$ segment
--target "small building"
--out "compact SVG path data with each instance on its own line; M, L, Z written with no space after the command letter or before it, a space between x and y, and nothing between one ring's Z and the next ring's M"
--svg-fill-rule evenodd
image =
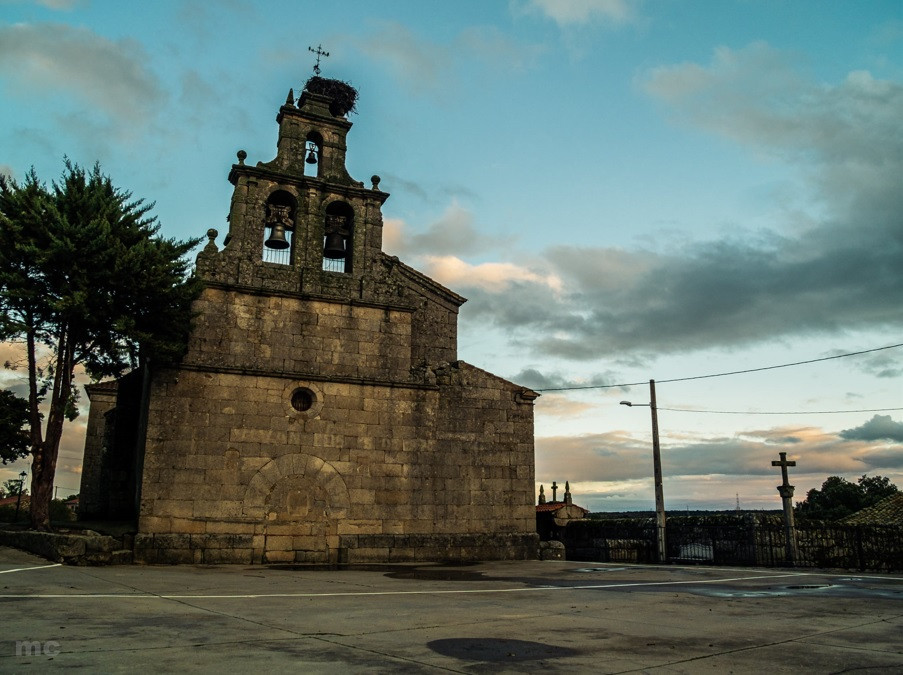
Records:
M556 500L558 486L554 481L552 485L553 497L552 501L546 501L544 486L540 485L539 503L535 505L536 519L536 529L541 541L564 541L564 533L568 523L577 520L583 520L589 512L589 510L573 504L568 481L566 481L564 495L561 502Z
M291 90L276 119L279 127L275 159L250 165L243 150L228 174L234 188L224 240L213 228L195 266L206 285L194 308L196 316L186 355L178 368L130 374L117 383L92 386L82 491L82 514L137 518L136 560L150 562L244 563L502 559L536 558L538 544L532 500L534 485L533 402L539 394L457 359L457 316L463 297L382 251L382 204L389 198L375 175L367 188L346 171L346 135L352 126L330 96L305 90L297 100Z

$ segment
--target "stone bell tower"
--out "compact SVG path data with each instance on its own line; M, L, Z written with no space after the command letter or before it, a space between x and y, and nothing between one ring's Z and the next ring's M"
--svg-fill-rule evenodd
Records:
M226 246L219 259L202 255L198 263L210 280L227 281L274 290L363 298L369 294L364 280L373 275L382 253L382 223L380 207L390 195L378 189L379 177L373 176L371 189L350 177L345 166L347 134L352 125L345 117L336 117L330 111L330 98L304 91L295 106L292 91L278 113L279 134L276 159L253 166L245 164L246 152L238 151L239 163L233 167L228 178L235 187L229 215L230 228L225 242Z
M205 281L186 355L178 368L154 373L149 389L136 559L151 562L336 562L534 557L537 550L533 502L533 401L538 394L457 360L457 312L464 298L382 251L382 205L388 197L374 175L370 188L350 177L345 167L346 135L352 126L331 97L305 90L296 102L292 91L276 117L279 125L276 158L250 165L243 150L228 175L234 187L228 229L220 249L215 229L197 260L197 272Z

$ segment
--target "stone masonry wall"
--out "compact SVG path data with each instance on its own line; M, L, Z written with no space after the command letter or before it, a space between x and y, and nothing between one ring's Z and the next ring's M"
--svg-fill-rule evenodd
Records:
M482 421L476 409L491 397L490 387L442 400L458 388L449 383L436 389L331 383L182 370L156 378L152 392L136 559L148 562L344 562L400 560L536 557L532 501L532 438L519 438L510 425L529 405L498 395ZM290 405L291 392L298 386L310 387L317 399L312 409L300 413ZM462 415L471 431L453 432L455 415ZM461 365L456 369L480 380L489 374ZM471 442L462 443L456 433L474 434Z
M86 432L84 456L79 497L79 514L83 519L107 514L108 498L105 492L102 477L104 452L103 448L107 414L116 406L117 386L115 382L102 383L85 386L90 402L90 407Z
M409 311L279 295L260 295L208 286L192 308L199 313L190 340L185 365L318 375L328 373L330 377L363 378L381 380L408 381L411 364L411 315Z

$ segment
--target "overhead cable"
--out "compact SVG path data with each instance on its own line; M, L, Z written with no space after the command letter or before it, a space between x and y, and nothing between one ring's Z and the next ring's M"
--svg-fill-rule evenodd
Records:
M729 376L777 369L791 367L871 353L896 348L903 347L903 343L899 343L882 347L795 362L756 368L702 375L660 380L656 380L657 384L678 382ZM567 391L630 387L646 384L649 381L604 385L587 385L551 388L534 389L538 392Z

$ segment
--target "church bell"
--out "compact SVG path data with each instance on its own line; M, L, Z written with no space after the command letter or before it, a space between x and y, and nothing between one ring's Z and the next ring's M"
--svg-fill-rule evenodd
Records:
M290 245L286 238L284 225L277 223L272 225L270 237L265 242L266 247L279 250L289 248Z
M342 259L346 257L345 242L343 235L337 232L326 233L323 256L326 258L333 259Z

